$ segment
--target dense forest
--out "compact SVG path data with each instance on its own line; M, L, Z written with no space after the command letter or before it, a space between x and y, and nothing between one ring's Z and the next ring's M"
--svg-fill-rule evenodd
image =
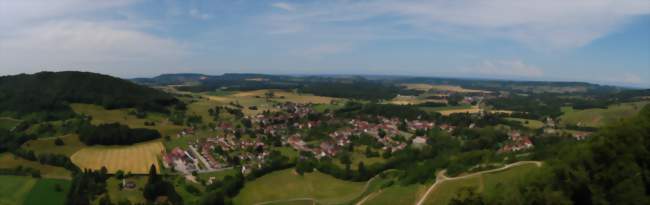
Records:
M180 102L171 95L155 89L135 84L129 81L105 75L85 72L71 72L42 72L34 74L24 74L0 77L0 109L3 115L23 116L29 114L35 115L49 120L66 118L74 115L67 103L87 103L101 105L108 109L130 107L135 107L143 110L156 111L165 111L166 107Z
M79 132L79 140L88 145L127 145L150 140L160 138L161 134L156 130L141 128L130 128L127 126L117 123L113 123L109 124L102 124L97 126L93 125L87 125L81 128Z

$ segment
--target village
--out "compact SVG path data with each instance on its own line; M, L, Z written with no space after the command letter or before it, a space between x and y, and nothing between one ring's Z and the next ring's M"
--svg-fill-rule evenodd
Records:
M438 124L432 121L420 120L411 120L378 116L371 122L358 118L352 118L338 119L333 112L319 113L314 111L311 104L306 104L286 102L275 104L276 112L263 112L257 115L241 117L242 124L223 122L212 128L213 135L198 138L189 142L187 148L174 147L170 152L163 153L163 163L165 167L187 175L220 171L226 169L239 168L243 174L247 174L253 169L261 168L268 157L272 147L288 147L299 153L310 153L318 159L325 157L334 158L351 143L353 137L368 136L379 144L382 152L396 152L402 150L411 145L415 147L427 144L428 138L423 133L432 129L437 129L451 134L457 127L446 123ZM522 133L517 130L510 130L508 134L508 138L496 152L501 153L517 152L534 148L530 134ZM316 140L307 138L311 129L315 129L336 121L342 121L344 125L327 133L327 137ZM187 128L177 134L178 139L196 135L194 128ZM544 132L553 132L556 123L552 119L548 119L545 125ZM576 133L574 137L579 141L587 137L582 133ZM474 128L476 124L472 123L467 128ZM473 99L464 98L468 101Z

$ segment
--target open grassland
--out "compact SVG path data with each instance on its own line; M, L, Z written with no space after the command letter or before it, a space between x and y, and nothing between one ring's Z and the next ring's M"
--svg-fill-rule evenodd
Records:
M339 204L348 202L360 196L364 190L365 182L350 182L337 179L333 177L316 171L311 173L305 173L304 176L297 175L291 168L286 170L278 171L268 174L253 181L247 183L238 195L234 199L235 204L254 204L262 202L275 201L281 202L281 201L299 198L310 198L314 199L320 204Z
M474 188L478 191L481 191L482 185L482 179L479 175L475 177L473 177L462 179L442 182L439 186L435 188L427 198L424 204L431 205L443 205L448 204L450 200L454 197L459 190L464 187L470 187Z
M32 189L38 180L30 177L18 176L12 176L0 175L0 205L20 205L24 204L25 199Z
M135 204L140 203L144 204L146 201L143 196L142 191L138 190L144 187L146 183L148 177L142 176L135 176L124 179L128 182L130 181L136 184L136 189L120 189L118 185L122 183L122 181L114 177L109 178L106 183L107 192L110 197L112 202L117 202L121 200L126 199Z
M18 176L0 175L0 205L64 205L66 195L70 185L70 181L58 179L41 179L23 176ZM55 185L58 185L62 188L59 192L55 190Z
M544 123L538 120L525 119L519 118L506 118L507 120L521 122L523 126L533 129L538 129L544 126Z
M69 180L55 179L39 179L34 186L27 196L24 205L42 205L46 204L57 205L64 205L65 201L71 183ZM62 190L56 190L54 186L60 186Z
M67 170L61 167L54 166L41 164L38 162L26 160L22 158L16 156L10 153L4 153L0 155L0 168L15 168L19 166L28 167L39 170L43 178L70 179L70 172Z
M85 168L97 170L104 166L108 169L109 173L114 173L118 170L122 170L126 172L131 172L135 174L143 174L148 173L150 167L153 163L159 170L158 157L164 149L162 143L158 141L154 141L125 146L95 146L83 148L71 156L71 161L81 168Z
M533 164L525 164L523 165L517 166L501 171L481 174L465 178L449 180L440 183L428 196L425 200L423 204L432 205L441 205L448 204L451 199L455 197L457 192L464 187L469 187L473 188L484 196L489 197L499 189L506 187L510 187L515 185L526 176L539 167Z
M646 104L650 103L650 101L640 101L642 102L626 103L612 105L605 109L598 108L581 110L575 110L570 107L565 107L562 109L564 113L560 118L560 122L563 124L576 124L580 123L584 126L594 127L598 127L618 121L619 119L626 118L633 116L641 110Z
M136 117L136 116L127 114L134 109L120 109L108 110L98 105L86 104L71 104L71 107L76 113L88 115L92 117L92 124L115 123L119 123L127 125L132 128L142 128L157 129L163 136L168 135L172 136L179 132L183 127L175 125L167 119L167 117L160 113L148 113L146 117L142 119ZM155 122L155 126L145 126L144 123L148 121Z
M412 204L416 203L419 198L423 195L427 188L427 186L419 184L415 184L404 186L397 184L386 188L380 191L375 193L374 195L370 195L368 199L362 204L375 205L382 205L405 204Z
M5 117L0 117L0 130L10 130L12 129L22 121L16 119Z
M58 138L63 139L64 145L60 146L55 145L54 142L56 138L52 137L48 138L42 138L28 141L21 147L28 150L33 150L37 154L45 153L62 154L68 156L70 156L86 146L78 139L78 135L74 134L69 134Z

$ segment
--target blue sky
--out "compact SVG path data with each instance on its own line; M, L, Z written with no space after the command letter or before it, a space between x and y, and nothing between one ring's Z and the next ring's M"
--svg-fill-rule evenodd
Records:
M44 70L85 70L125 77L154 76L163 73L193 72L209 74L232 72L254 72L276 74L375 74L540 80L583 81L609 84L650 87L650 2L646 0L588 0L580 1L548 0L544 1L510 0L475 1L467 0L376 0L277 1L273 0L165 0L161 1L147 0L56 0L0 0L0 67L0 74L32 73Z

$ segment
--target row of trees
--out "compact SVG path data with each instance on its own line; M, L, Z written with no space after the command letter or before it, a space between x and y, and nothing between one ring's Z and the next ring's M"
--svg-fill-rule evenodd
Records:
M91 125L89 124L80 129L79 134L79 140L88 145L128 145L140 142L156 139L161 137L161 135L157 130L142 128L129 128L128 126L117 123L109 123L111 124Z

